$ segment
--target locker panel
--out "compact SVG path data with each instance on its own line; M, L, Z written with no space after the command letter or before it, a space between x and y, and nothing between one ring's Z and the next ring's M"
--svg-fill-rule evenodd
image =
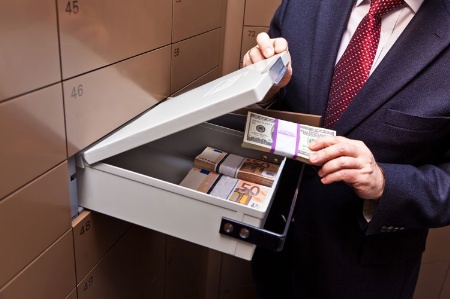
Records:
M240 63L240 56L242 37L242 30L244 17L245 7L245 2L238 0L227 0L226 23L226 27L224 37L223 64L222 75L230 73L240 68L239 61Z
M169 95L170 69L170 46L162 48L90 73L68 80L64 82L64 92L68 147L68 154L71 156L155 104Z
M73 240L71 230L68 230L65 234L4 287L0 291L0 298L5 299L55 299L64 298L72 291L75 286L75 272L73 254Z
M441 292L439 298L440 299L445 299L450 298L450 275L447 271L446 279L441 290Z
M445 260L450 261L450 226L443 227L430 229L427 239L426 249L424 253L422 258L422 262L428 262L443 261Z
M182 40L220 27L222 20L222 14L223 0L201 0L189 1L173 0L173 19L172 42L177 42Z
M2 236L2 246L0 246L0 263L2 269L0 273L0 287L9 280L40 254L70 228L70 213L68 180L67 163L65 162L10 196L0 201L0 236Z
M55 2L52 0L35 1L31 0L17 1L13 0L0 0L0 8L0 101L58 82L61 77L60 73L58 39Z
M75 289L64 299L77 299L77 290Z
M245 8L245 12L244 25L257 26L269 26L272 18L278 6L281 4L281 0L274 0L264 1L263 6L260 0L246 0Z
M122 236L130 226L130 224L121 220L97 213L85 210L75 219L72 222L77 278L77 282L79 282L83 279L110 249Z
M219 65L220 53L220 46L221 30L217 29L188 39L187 39L172 45L171 85L171 93L174 93L200 77Z
M165 295L165 299L192 298L213 298L211 294L217 295L219 291L220 269L222 254L216 251L176 238L168 236L166 248L166 272Z
M86 1L76 1L58 0L58 10L61 40L62 64L63 78L66 79L157 48L170 44L171 40L172 12L172 3L167 0L155 0L151 1L139 0L133 2L100 0Z
M420 272L418 280L414 294L413 299L439 299L440 294L446 277L449 266L449 261L440 261L438 262L422 263Z
M105 298L112 299L135 298L141 298L164 299L164 288L165 236L156 232L137 226L132 226L127 232L95 267L85 277L77 286L78 294L78 299L94 299Z
M256 299L256 291L254 287L251 272L251 267L250 262L241 260L231 256L227 255L223 255L221 273L220 290L218 299Z
M67 158L62 95L61 85L59 84L7 101L0 103L0 134L2 141L0 149L0 199L52 168Z

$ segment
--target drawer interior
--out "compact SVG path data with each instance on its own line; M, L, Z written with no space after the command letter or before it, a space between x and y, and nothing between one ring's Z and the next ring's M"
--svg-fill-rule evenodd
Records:
M202 152L208 145L237 155L259 159L266 157L269 162L280 161L283 159L278 156L241 147L244 133L221 126L209 123L203 123L147 144L126 152L104 160L103 162L121 168L175 184L179 184L193 166L193 162L196 156Z

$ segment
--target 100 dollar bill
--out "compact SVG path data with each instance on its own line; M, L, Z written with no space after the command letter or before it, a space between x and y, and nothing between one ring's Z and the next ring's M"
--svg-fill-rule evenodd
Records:
M289 122L277 119L252 112L248 112L244 137L242 145L243 147L255 149L266 152L270 152L309 163L308 157L312 153L308 146L310 142L320 137L327 136L335 136L337 132L328 129Z

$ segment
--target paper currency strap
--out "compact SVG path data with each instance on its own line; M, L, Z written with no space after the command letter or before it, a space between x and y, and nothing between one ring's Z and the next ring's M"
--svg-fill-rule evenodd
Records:
M245 162L245 158L241 156L229 153L226 153L221 150L209 147L208 147L196 158L203 161L207 161L214 165L213 171L232 177L236 177L239 170Z
M270 152L292 158L297 158L299 144L300 142L300 124L290 122L278 119L275 119L274 123L273 138L272 144Z
M218 170L219 173L224 174L231 177L236 177L238 171L243 163L245 159L246 158L233 154L227 154L222 161L219 162L217 166Z
M238 171L244 162L245 158L234 154L224 152L221 150L210 147L207 147L196 159L207 162L213 165L212 170L219 173L224 174L231 177L236 177Z

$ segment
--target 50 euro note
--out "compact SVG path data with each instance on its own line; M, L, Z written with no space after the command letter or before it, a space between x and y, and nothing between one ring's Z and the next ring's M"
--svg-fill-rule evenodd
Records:
M309 164L309 156L312 152L308 147L311 142L319 137L328 136L336 136L336 132L333 130L285 121L255 113L248 112L246 126L242 146L246 148L250 148L273 153L299 160Z
M271 188L247 181L234 178L214 172L193 167L179 185L192 189L223 199L235 202L258 210L265 211L268 205L269 195L271 192Z
M212 171L243 180L271 187L278 172L279 166L280 165L256 159L243 157L241 156L225 152L219 149L207 146L194 160L194 167L207 170Z

